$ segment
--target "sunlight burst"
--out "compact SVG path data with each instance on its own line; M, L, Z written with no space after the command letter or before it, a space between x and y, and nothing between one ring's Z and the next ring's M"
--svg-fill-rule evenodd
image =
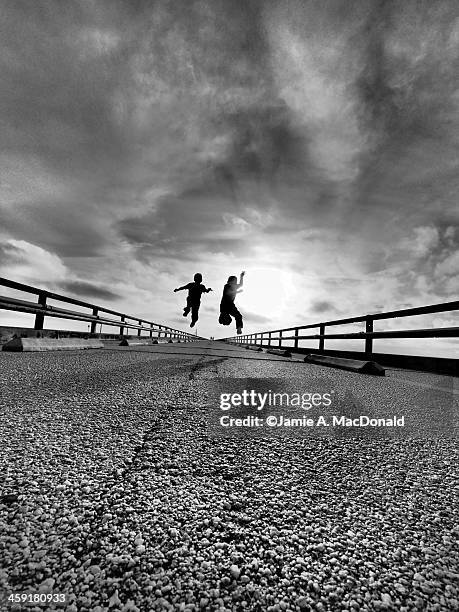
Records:
M247 268L244 282L243 291L237 299L241 308L253 314L274 319L283 315L286 310L291 298L293 291L292 274L286 270L271 268Z

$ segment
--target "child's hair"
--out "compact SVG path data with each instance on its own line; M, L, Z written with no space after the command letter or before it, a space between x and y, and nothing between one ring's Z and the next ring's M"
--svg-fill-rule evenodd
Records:
M202 281L202 274L198 273L197 272L194 276L194 281L198 283L201 283Z
M228 279L227 283L230 284L236 283L237 281L237 277L235 276L229 276Z

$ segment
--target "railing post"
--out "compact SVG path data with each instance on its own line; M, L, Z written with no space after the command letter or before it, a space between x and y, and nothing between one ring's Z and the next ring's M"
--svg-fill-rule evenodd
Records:
M96 326L97 322L96 321L92 321L91 324L90 332L91 334L95 334L96 332ZM98 314L98 309L96 306L94 309L93 307L92 314L93 316L97 316Z
M43 330L44 320L45 315L42 313L38 313L35 317L34 329L37 330ZM38 304L42 306L44 308L46 308L46 300L47 298L45 293L39 293L38 298Z
M323 337L325 333L325 324L320 324L319 329L319 333L321 337L319 339L319 351L322 352L324 351L324 344L325 338Z
M371 337L366 337L365 340L365 353L369 355L372 353L373 343L373 338ZM373 319L371 316L367 316L365 320L366 322L366 330L365 328L366 333L373 333Z
M150 328L149 336L151 340L152 339L153 331L153 326L151 323Z
M122 337L124 334L124 326L120 326L119 331L119 333ZM125 315L121 316L121 323L124 323L125 321Z
M269 332L268 335L268 347L271 347L271 344L272 332Z
M282 342L282 340L283 333L281 330L279 333L279 338L278 343L280 349Z
M137 334L140 338L141 334L141 329L138 329ZM141 327L142 324L142 321L140 320L139 319L138 323Z
M295 338L294 339L294 348L297 349L298 349L298 338L299 332L298 328L295 328L294 333Z

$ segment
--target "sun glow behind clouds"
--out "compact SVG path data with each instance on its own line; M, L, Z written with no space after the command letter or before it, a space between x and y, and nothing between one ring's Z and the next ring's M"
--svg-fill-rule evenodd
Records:
M291 272L283 269L260 267L251 267L246 269L246 275L244 281L243 291L238 297L237 301L240 306L242 311L246 310L254 314L271 318L275 318L282 317L291 307L294 294L294 286Z

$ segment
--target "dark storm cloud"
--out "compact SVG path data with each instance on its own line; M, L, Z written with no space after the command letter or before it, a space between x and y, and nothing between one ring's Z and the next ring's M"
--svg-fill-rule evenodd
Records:
M256 313L244 311L244 319L248 322L250 323L254 323L258 325L264 325L268 324L273 320L269 317L264 316Z
M198 189L190 189L177 196L165 196L157 200L157 206L140 217L126 218L118 224L118 230L122 237L138 248L138 256L145 260L155 256L165 256L182 258L201 258L200 254L237 252L249 256L251 248L246 236L240 234L246 227L238 215L242 210L238 203L233 200L230 193L220 190L219 180L213 180Z
M128 3L73 3L63 11L60 3L8 3L4 9L5 27L3 45L1 114L4 124L2 153L15 157L25 155L40 158L42 166L36 182L46 183L47 195L54 196L53 181L71 182L72 193L61 194L51 217L44 209L42 219L36 215L37 242L45 248L56 249L56 232L47 228L50 221L58 226L58 235L69 245L65 254L92 250L93 221L119 210L135 209L143 190L148 190L163 177L173 189L198 183L214 173L221 185L234 199L239 197L235 175L239 172L257 175L278 157L275 144L279 139L278 118L272 117L272 133L263 129L264 121L257 119L254 107L271 85L267 66L267 49L258 2L222 2L211 3L184 2ZM83 197L79 206L83 239L79 239L67 217L80 193ZM23 220L17 212L6 228L12 237L18 236ZM229 151L220 162L219 139ZM99 243L109 242L108 237L99 236Z
M13 244L5 243L0 243L0 262L2 265L11 264L21 263L23 258L21 249Z
M105 287L82 281L67 281L60 284L60 286L65 292L69 292L74 295L105 300L108 301L112 301L120 299L120 296Z
M215 165L215 172L228 186L237 201L239 199L238 183L246 179L250 179L257 183L265 181L275 188L276 177L284 180L293 176L298 180L300 172L304 172L304 159L308 156L306 139L295 130L289 110L282 100L273 100L270 104L262 103L255 108L245 109L226 114L222 112L218 119L220 124L232 134L232 144L225 161ZM307 181L305 175L302 180Z
M355 227L377 237L375 247L380 250L384 243L393 245L404 239L413 226L432 226L441 233L441 228L458 222L457 204L454 187L457 183L459 132L457 89L457 77L459 66L458 8L456 3L407 2L402 7L396 3L384 3L379 11L379 18L372 22L365 33L365 63L355 86L361 105L360 120L373 145L369 155L362 161L360 174L355 184L355 202L346 218L347 228Z
M11 204L2 213L3 229L10 237L24 239L61 255L95 254L103 244L108 242L107 236L95 228L111 208L104 184L114 190L121 182L130 146L122 132L113 121L112 98L121 78L130 32L118 43L117 28L123 24L116 9L111 13L104 10L104 4L94 5L82 2L72 2L64 8L60 2L8 2L2 5L1 75L0 114L2 125L2 188ZM107 200L105 213L99 209L100 200Z
M364 118L368 123L368 130L378 131L382 145L388 140L406 144L409 138L446 136L454 106L454 94L456 90L456 77L459 64L456 35L457 19L459 15L458 6L451 2L435 3L425 1L408 1L402 9L395 3L381 3L378 18L369 22L365 35L366 59L364 68L356 84L361 98L364 103ZM434 92L438 84L442 83L442 92Z
M89 3L75 2L67 4L64 11L61 3L51 1L46 3L8 2L2 6L2 81L1 112L5 127L2 137L2 152L9 151L16 153L26 148L28 153L40 155L48 164L67 174L81 173L87 178L90 167L95 172L105 173L125 150L121 135L113 127L111 120L111 96L122 76L124 45L115 52L116 30L121 24L117 10L112 13L103 10L104 4L93 5Z
M312 302L311 308L311 312L316 313L328 312L333 313L338 313L339 310L333 303L326 300L316 300Z
M12 235L16 235L33 244L41 245L51 251L63 257L76 256L83 254L87 256L97 256L106 242L106 231L99 222L97 218L92 218L91 213L78 203L57 201L59 202L39 202L32 205L23 205L20 215L17 211L6 211L3 216L3 229L8 231Z

